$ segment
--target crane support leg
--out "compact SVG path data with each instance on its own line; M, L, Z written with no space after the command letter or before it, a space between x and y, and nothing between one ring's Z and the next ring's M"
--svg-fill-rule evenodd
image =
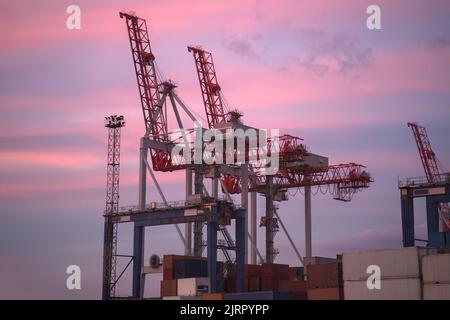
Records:
M251 192L250 197L250 240L253 245L252 244L251 251L251 264L257 264L257 246L256 248L257 240L257 193L255 192Z
M248 214L248 164L242 164L241 168L242 172L242 183L241 202L241 206L245 211L246 221L249 221L247 220ZM244 238L245 242L245 251L248 252L248 238L246 237ZM245 234L248 234L248 224L246 224L246 227ZM246 264L248 261L248 257L246 257Z
M185 226L185 255L191 256L192 252L192 223L186 223ZM192 194L192 170L188 168L186 170L186 197Z
M274 259L274 254L273 256L274 248L274 243L273 238L274 234L273 231L273 200L272 195L273 197L272 182L272 176L267 176L266 183L265 197L266 199L266 210L265 214L266 220L266 263L273 263Z
M245 212L244 210L237 210L236 215L235 237L236 239L236 275L237 273L236 282L237 280L236 286L237 292L244 292L245 290L244 282L245 270L245 266L246 252L245 248L246 234L246 226L247 224Z
M143 260L144 252L144 246L145 230L143 226L136 226L135 224L134 229L133 254L133 273L132 277L133 277L132 293L134 298L142 298L144 289L144 277L142 273Z
M427 221L428 239L428 244L429 246L438 248L442 246L443 242L441 238L441 234L439 231L439 220L438 203L431 201L431 198L427 197L426 202Z
M203 222L194 222L194 256L198 256L198 257L202 256L203 240ZM196 164L195 171L195 183L194 181L195 194L199 194L203 195L203 174L201 166L197 165Z
M311 187L309 186L305 186L305 257L312 257L312 223L311 202Z
M410 247L415 246L415 238L414 215L414 207L413 198L407 194L406 195L402 195L401 200L401 211L402 225L403 243L403 247Z
M208 272L208 276L210 280L210 289L211 293L216 293L218 285L217 272L217 233L218 229L217 222L217 212L213 212L213 216L211 220L207 224L207 254Z

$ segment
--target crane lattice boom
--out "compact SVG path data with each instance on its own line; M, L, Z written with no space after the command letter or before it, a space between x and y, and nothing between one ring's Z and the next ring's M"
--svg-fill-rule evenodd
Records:
M226 121L225 113L221 96L221 88L218 83L214 65L211 53L205 51L198 47L188 47L188 51L193 53L200 86L209 128L213 128L216 124L221 123Z
M413 133L418 149L421 160L428 182L432 183L435 182L439 182L443 179L438 167L437 157L432 149L430 141L427 134L426 128L416 123L408 123L407 125L412 129ZM450 208L448 203L440 203L439 207L439 211L440 217L443 223L446 230L450 230Z

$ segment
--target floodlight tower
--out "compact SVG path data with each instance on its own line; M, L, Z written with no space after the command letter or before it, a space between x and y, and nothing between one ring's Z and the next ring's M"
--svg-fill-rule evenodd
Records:
M115 298L116 273L117 243L117 223L113 221L113 217L119 213L119 183L120 161L120 145L121 129L125 124L124 116L111 115L105 118L105 127L108 128L108 147L107 170L106 205L104 215L104 241L103 264L103 277L102 296L103 300Z

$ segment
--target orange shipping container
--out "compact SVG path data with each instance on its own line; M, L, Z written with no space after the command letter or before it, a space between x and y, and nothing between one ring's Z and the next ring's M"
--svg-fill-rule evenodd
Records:
M278 290L280 291L293 292L297 292L306 291L307 289L307 282L303 280L284 280L279 282L278 286Z
M261 286L261 291L279 291L279 285L280 281L285 280L279 277L261 277L261 281L260 288Z
M308 265L307 270L308 288L326 288L341 287L343 286L342 273L342 264L338 263L328 263L326 264Z
M307 293L308 299L309 300L342 300L343 298L343 292L342 288L315 288L313 289L308 289Z
M300 291L296 292L290 292L290 296L291 300L307 300L307 291Z
M207 293L209 294L204 294L201 296L201 300L223 300L224 296L222 293Z
M174 278L174 274L173 269L165 268L163 270L163 280L173 280Z
M280 264L274 264L270 263L272 264L262 264L261 269L261 276L264 277L271 277L275 276L276 277L283 277L287 279L288 279L289 275L289 267L288 265Z
M260 278L258 277L249 277L248 280L248 291L251 292L260 291Z
M162 280L161 283L160 292L161 290L161 297L173 296L177 296L177 280Z
M290 280L294 280L298 279L299 269L298 267L289 267L288 272L288 276Z
M229 277L226 279L225 286L225 292L230 293L235 293L236 291L236 281L237 281L235 277ZM248 278L244 278L244 285L245 291L249 291L249 286L248 288L249 283Z

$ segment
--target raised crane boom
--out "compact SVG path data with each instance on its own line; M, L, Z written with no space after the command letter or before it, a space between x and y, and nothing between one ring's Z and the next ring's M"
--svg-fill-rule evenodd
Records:
M140 97L146 129L150 133L157 139L163 139L167 138L167 122L162 111L160 92L160 85L156 76L155 57L152 52L146 23L145 19L143 19L131 14L121 12L119 17L125 18L130 42Z
M436 156L434 152L431 147L431 144L426 131L426 128L415 123L408 123L408 126L412 129L413 133L418 149L419 153L426 176L429 182L434 182L438 181L439 177L439 171Z
M318 168L313 168L297 171L286 169L281 169L279 173L273 176L273 186L277 189L283 189L296 188L308 186L315 186L334 185L333 195L336 200L346 201L350 201L353 195L362 188L367 188L373 180L369 173L365 169L363 165L351 163ZM241 178L236 176L226 175L224 179L224 184L230 194L240 193L242 190L242 185ZM266 183L267 176L255 173L249 175L249 191L262 191Z
M194 58L200 84L204 106L205 108L209 128L211 128L218 124L226 121L226 116L224 110L221 94L221 88L218 83L213 61L211 53L197 47L188 47L188 51L193 53Z
M433 150L432 149L430 141L427 134L426 128L416 123L408 123L407 125L412 129L422 163L428 182L438 182L442 180L442 175L441 175L438 167L437 158ZM450 208L448 203L440 203L439 208L439 213L445 230L450 230Z

